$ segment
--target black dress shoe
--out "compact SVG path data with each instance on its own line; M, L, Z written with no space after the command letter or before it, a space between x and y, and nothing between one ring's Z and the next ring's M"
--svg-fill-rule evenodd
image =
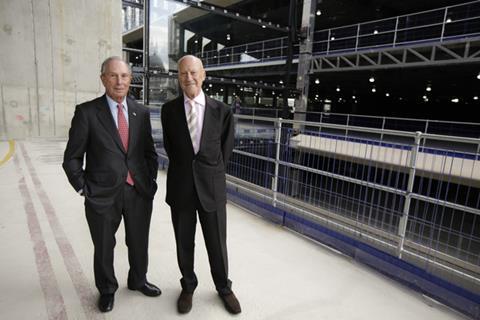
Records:
M223 295L219 295L222 300L227 311L231 313L232 314L237 314L241 313L241 308L238 300L233 292L229 293L231 294Z
M151 297L155 297L161 295L161 290L156 286L148 282L145 282L145 283L142 287L138 288L133 288L129 287L130 290L136 290L141 292L145 295Z
M177 301L177 309L180 314L184 314L188 313L191 309L192 307L192 303L193 293L188 293L185 291L183 289Z
M114 294L101 294L98 303L98 307L101 312L108 312L112 310L114 305Z

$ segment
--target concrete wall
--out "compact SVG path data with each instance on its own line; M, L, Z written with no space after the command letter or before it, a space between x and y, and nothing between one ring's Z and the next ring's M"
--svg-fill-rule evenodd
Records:
M122 12L120 0L0 0L0 139L15 139L41 136L46 137L63 137L67 135L75 105L99 95L104 91L99 78L100 63L107 57L113 55L121 56Z

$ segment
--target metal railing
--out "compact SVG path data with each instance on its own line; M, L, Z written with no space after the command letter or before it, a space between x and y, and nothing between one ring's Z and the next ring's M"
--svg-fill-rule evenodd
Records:
M480 123L448 121L425 119L393 117L377 116L324 112L317 112L309 111L305 113L307 121L328 124L335 124L347 126L354 126L370 128L413 132L420 131L424 133L475 138L480 138ZM266 117L279 118L282 114L282 109L268 108L242 107L236 111L238 115L247 115L255 117Z
M357 52L377 48L393 48L416 43L440 43L461 38L476 37L480 35L480 0L467 3L460 4L432 10L346 26L322 30L314 32L313 49L313 56L326 55L344 52ZM286 37L277 38L224 48L217 50L194 53L203 60L206 67L219 65L238 64L286 59L288 43ZM298 58L299 46L297 42L294 46L294 56Z
M235 148L233 157L228 166L229 182L235 189L276 207L303 215L317 222L366 242L384 251L445 277L457 284L480 293L480 139L391 130L267 118L241 115L237 117ZM468 144L473 152L460 152L450 147L459 144ZM398 137L401 143L393 143L387 137ZM436 141L436 147L427 147L432 141ZM370 138L358 138L367 134Z

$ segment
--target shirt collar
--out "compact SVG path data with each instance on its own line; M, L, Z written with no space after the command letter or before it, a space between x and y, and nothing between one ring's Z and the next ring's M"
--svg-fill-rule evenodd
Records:
M106 94L107 101L110 108L111 109L117 109L118 102L114 100ZM126 100L126 97L124 97L122 103L122 105L125 110L129 110L126 108L128 108Z
M206 102L205 94L204 93L202 89L200 92L193 100L197 105L205 106ZM188 104L189 99L190 100L192 100L185 95L184 96L184 104Z

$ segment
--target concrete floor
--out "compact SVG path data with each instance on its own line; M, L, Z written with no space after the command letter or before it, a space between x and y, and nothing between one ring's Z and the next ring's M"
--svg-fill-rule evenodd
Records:
M69 185L61 167L65 140L38 140L16 141L14 155L10 158L8 141L0 141L0 251L1 255L0 274L0 319L231 319L217 296L210 276L207 258L200 227L197 231L196 270L200 283L194 295L193 308L189 314L181 316L176 313L176 302L180 289L173 233L168 206L164 202L166 173L161 171L158 178L159 190L155 199L150 235L150 260L148 277L149 281L160 286L163 292L160 297L150 298L125 288L128 265L123 226L118 230L115 267L120 286L117 292L114 310L106 314L99 313L96 308L97 293L93 278L93 249L84 215L83 200ZM391 319L436 319L466 319L457 313L424 297L357 263L324 247L229 204L228 209L228 236L230 272L234 290L242 305L242 313L235 317L239 319Z

